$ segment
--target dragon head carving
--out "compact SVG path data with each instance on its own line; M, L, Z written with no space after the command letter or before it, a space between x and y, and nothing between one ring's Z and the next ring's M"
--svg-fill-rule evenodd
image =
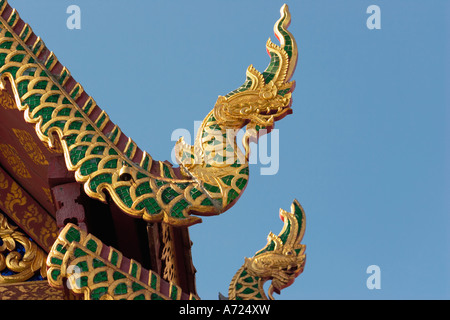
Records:
M296 199L291 206L291 213L280 208L280 217L284 222L284 226L281 232L278 236L270 233L268 237L268 242L266 246L255 254L254 258L246 258L244 265L248 273L260 278L264 281L273 280L269 289L269 295L272 300L272 292L280 293L282 289L287 287L293 283L296 277L302 273L305 265L306 257L304 253L306 246L299 243L303 237L305 229L305 213Z
M225 96L219 96L213 110L215 117L219 124L223 124L227 127L239 129L247 126L243 141L244 147L248 150L249 141L257 142L259 129L266 129L265 133L270 132L276 122L292 112L291 106L292 102L291 93L295 87L295 81L289 81L295 70L298 55L295 39L287 29L290 23L290 14L287 5L283 5L280 11L281 16L274 26L274 32L280 43L280 47L268 40L266 45L267 51L271 58L270 63L262 74L251 65L247 68L245 84Z

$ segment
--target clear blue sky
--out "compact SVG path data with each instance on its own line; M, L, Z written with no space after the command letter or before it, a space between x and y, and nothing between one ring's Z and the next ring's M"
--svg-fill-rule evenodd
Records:
M231 278L244 261L265 245L268 232L278 233L283 226L277 215L279 208L289 209L295 197L305 208L307 223L305 237L307 260L305 270L291 287L284 290L278 299L450 299L449 167L448 59L449 55L449 7L445 0L423 1L398 1L296 0L287 2L293 19L290 28L299 46L299 59L295 76L294 113L276 124L279 131L279 169L276 175L260 175L261 163L251 165L249 186L233 208L221 216L204 218L203 223L190 227L199 296L204 299L217 299L218 291L226 295ZM252 64L262 72L270 61L264 49L269 36L275 41L272 29L283 1L266 0L220 1L117 1L113 0L77 1L17 1L9 1L85 89L123 130L156 159L169 161L173 144L171 134L175 129L184 128L194 134L194 121L202 120L214 105L218 95L223 95L243 84L247 66ZM81 30L68 30L66 7L76 3L81 9ZM377 4L381 10L381 30L369 30L366 25L368 5ZM379 265L381 272L381 289L369 290L366 285L368 265Z

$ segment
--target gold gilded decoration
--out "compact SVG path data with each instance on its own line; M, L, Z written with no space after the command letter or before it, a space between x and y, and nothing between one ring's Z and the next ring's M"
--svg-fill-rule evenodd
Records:
M8 144L0 144L0 152L7 161L9 165L10 165L12 169L19 177L24 178L31 178L31 174L30 173L23 162L20 158L16 149L12 146Z
M173 283L165 281L152 271L143 269L140 264L132 259L128 259L114 248L105 246L102 242L91 234L86 233L77 226L69 223L61 231L50 252L47 259L47 278L51 287L62 288L64 284L76 294L83 294L85 300L163 300L198 299L195 295L184 294L179 286Z
M3 108L8 109L17 109L15 104L14 99L6 90L0 90L0 104Z
M272 281L268 291L269 298L273 300L273 292L280 294L281 290L291 285L294 281L303 271L305 265L306 257L304 253L306 246L300 243L303 237L305 230L305 215L303 209L296 199L291 206L291 213L280 208L280 217L284 223L283 229L278 236L271 232L268 237L268 242L266 246L256 253L254 257L245 259L245 263L237 272L233 278L229 288L229 300L239 299L248 300L268 300L264 291L263 286L266 281Z
M18 129L13 128L12 130L27 153L30 158L37 164L42 165L48 165L48 162L46 158L39 147L28 132L24 130Z
M36 271L39 271L42 277L46 277L46 266L45 262L46 258L46 254L34 243L28 239L26 235L16 230L17 228L9 224L5 216L0 213L0 238L2 241L0 247L0 271L7 269L15 273L14 274L8 275L0 275L0 284L4 283L23 282L34 276ZM17 249L19 244L24 248L24 254L20 253Z
M62 290L51 287L45 279L40 281L31 281L18 283L4 284L0 284L0 300L64 300L64 293Z
M2 170L0 168L0 207L16 224L20 225L22 229L26 230L29 235L46 250L49 250L57 236L58 229L55 220L46 212L38 207L34 200L30 198L24 190Z

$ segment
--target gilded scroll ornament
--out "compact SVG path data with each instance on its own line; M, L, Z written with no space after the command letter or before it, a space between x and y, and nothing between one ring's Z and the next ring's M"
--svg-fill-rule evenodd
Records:
M46 277L46 255L34 242L30 241L26 235L21 232L19 232L15 226L11 226L4 215L0 214L0 237L1 241L0 250L0 272L8 270L12 273L7 275L0 274L0 284L5 283L9 283L22 282L27 280L34 276L38 270L42 277ZM19 247L22 247L24 252L22 253Z
M12 130L27 154L33 161L35 163L39 165L48 165L48 162L45 156L39 147L33 139L33 137L27 131L13 128Z
M0 152L10 166L15 174L22 178L31 178L31 175L23 161L21 159L16 149L12 146L8 144L2 144L4 143L0 144Z
M274 31L281 45L267 41L266 48L271 60L265 71L261 73L251 66L247 69L246 80L242 86L224 96L220 96L213 109L205 117L193 147L180 140L176 145L176 154L180 169L167 162L155 161L148 153L140 151L134 140L125 137L119 127L113 124L106 113L98 107L92 97L88 96L81 85L73 80L68 70L59 63L55 55L47 49L40 37L31 37L32 31L27 23L18 24L19 16L15 10L5 11L7 1L0 1L1 26L0 37L0 57L1 89L6 90L8 81L11 85L17 107L24 112L25 121L35 125L37 136L52 148L60 141L64 152L67 168L75 173L76 181L83 183L86 194L93 198L106 201L106 191L110 194L112 200L127 214L152 222L164 222L176 226L188 226L202 221L197 215L216 215L224 212L236 203L246 186L249 178L249 141L256 141L261 134L270 132L275 122L291 113L292 95L295 85L291 80L297 61L297 48L294 38L287 29L290 22L290 14L286 5L281 8L281 18L275 23ZM237 133L242 127L246 130L243 143L245 150L241 151L236 140Z

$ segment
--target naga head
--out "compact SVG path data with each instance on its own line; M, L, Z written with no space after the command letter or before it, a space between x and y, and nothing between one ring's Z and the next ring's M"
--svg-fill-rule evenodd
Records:
M215 119L229 128L240 129L247 125L243 143L248 153L248 145L250 141L257 141L259 129L266 129L266 133L272 129L275 122L292 113L291 106L291 94L295 86L295 81L289 81L295 70L297 59L297 48L295 40L292 35L287 29L290 23L290 14L287 5L283 5L280 11L282 17L274 24L274 32L280 43L280 47L268 40L266 45L267 51L271 59L269 65L262 74L251 65L247 68L245 84L225 96L219 96L213 110Z
M296 199L291 206L291 213L280 208L280 217L284 223L283 229L278 236L270 233L268 237L268 242L266 246L255 254L254 258L246 258L245 265L250 273L261 278L265 281L272 280L269 290L269 295L272 300L272 292L274 291L279 294L282 289L291 285L294 281L296 277L302 273L305 265L306 257L304 253L306 246L300 243L303 237L305 229L305 213Z

